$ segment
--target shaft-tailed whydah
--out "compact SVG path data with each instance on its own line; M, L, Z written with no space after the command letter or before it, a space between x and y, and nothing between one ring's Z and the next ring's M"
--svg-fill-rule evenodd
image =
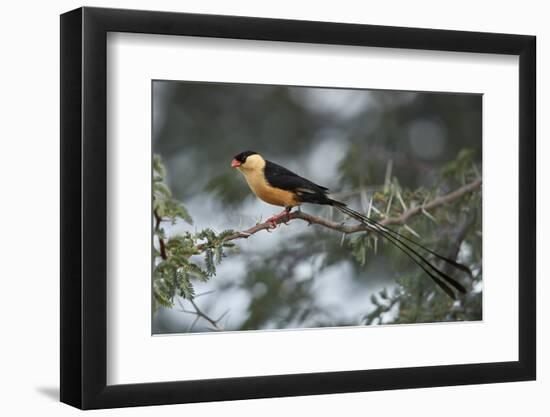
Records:
M245 151L235 156L231 163L232 167L238 169L244 176L251 189L258 198L270 204L285 207L284 211L266 220L276 227L278 221L289 215L293 207L298 207L304 203L308 203L332 206L347 215L362 223L375 233L384 238L398 248L420 267L426 274L430 276L441 289L452 298L456 298L455 293L451 287L462 293L466 292L464 286L439 268L424 255L419 252L419 249L471 276L469 268L424 246L420 243L391 229L368 217L350 208L344 203L333 199L328 196L328 189L300 176L293 172L277 164L267 160L257 153L252 151Z

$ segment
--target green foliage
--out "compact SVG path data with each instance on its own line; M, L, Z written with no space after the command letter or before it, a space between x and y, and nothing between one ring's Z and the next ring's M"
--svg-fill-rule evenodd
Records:
M193 284L195 280L206 282L216 274L216 264L220 263L224 255L224 249L233 247L232 242L225 242L226 238L234 232L230 230L226 230L218 234L211 229L207 229L194 233L187 232L168 237L162 223L168 221L172 224L182 221L191 225L193 221L184 205L172 198L172 193L164 181L166 172L159 156L155 155L153 161L153 199L155 247L154 251L153 292L155 303L155 310L160 306L168 308L172 307L176 296L191 300L196 296ZM200 254L204 255L201 263Z
M376 250L377 246L377 238L374 234L368 233L363 233L352 236L349 240L349 245L352 250L352 254L356 261L363 267L366 265L368 253Z
M193 224L193 221L184 205L177 200L172 198L172 194L165 182L166 171L159 155L154 155L153 160L153 210L156 216L163 218L168 218L174 225L179 217L181 219L189 224Z
M243 290L252 290L252 297L247 307L248 319L242 324L241 329L276 328L282 328L287 327L289 323L300 323L312 316L324 314L314 306L314 297L312 291L315 284L315 276L308 276L299 280L294 279L294 271L302 254L298 253L289 246L284 246L279 256L266 262L262 260L252 260L248 266L247 274L245 279L239 287ZM315 247L309 253L314 254Z
M441 172L443 177L452 178L463 183L467 182L466 181L466 176L469 174L475 176L479 176L479 172L471 171L476 169L473 164L475 153L474 149L462 149L458 154L457 158L444 166Z
M423 243L431 247L436 251L452 258L459 257L460 261L474 271L474 279L458 274L454 276L467 288L467 294L454 301L445 294L420 270L397 274L395 286L391 289L385 288L370 298L374 308L363 317L363 324L411 323L468 320L481 320L482 287L481 252L481 191L465 194L465 195L451 204L440 207L432 213L424 213L411 219L408 225L393 229L414 239L418 233ZM408 207L417 206L441 193L451 185L466 183L479 177L480 168L473 162L473 151L464 149L458 154L457 158L444 166L433 190L422 188L413 191L403 190L394 178L384 190L374 194L373 201L379 207L376 211L379 220L387 216L397 216ZM372 247L366 237L358 236L348 240L356 261L363 267L368 267L367 257L368 249ZM397 260L404 260L400 251L389 244L390 248L386 251L386 256L393 256L394 269L400 268ZM451 274L455 272L444 265L438 265Z
M375 308L362 318L365 325L380 324L396 324L455 321L482 320L481 312L482 292L478 288L482 280L481 274L477 274L474 279L466 283L468 293L455 302L442 292L435 290L431 282L423 274L419 274L404 276L398 279L398 286L391 291L386 288L371 297L371 301Z
M216 274L216 264L220 264L224 255L224 248L230 248L234 247L234 243L224 241L229 236L235 232L232 230L225 230L218 234L217 234L212 230L207 228L196 234L197 239L205 240L202 246L205 253L204 257L205 259L205 272L207 277L210 278Z

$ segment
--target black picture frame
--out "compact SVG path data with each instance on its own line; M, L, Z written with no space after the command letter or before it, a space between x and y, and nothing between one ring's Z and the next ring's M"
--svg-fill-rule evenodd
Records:
M61 355L61 401L79 408L88 409L335 393L532 380L536 377L536 144L535 120L536 96L536 38L531 36L288 20L146 11L93 8L84 7L61 15ZM108 32L121 32L277 41L517 55L519 62L519 361L506 362L299 374L120 385L107 386L107 318L106 307L107 182L106 41Z

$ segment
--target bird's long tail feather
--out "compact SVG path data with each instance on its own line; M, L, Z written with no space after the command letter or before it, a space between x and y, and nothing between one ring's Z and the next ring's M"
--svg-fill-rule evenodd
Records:
M462 284L435 266L424 256L411 246L411 244L427 252L450 265L472 276L470 269L454 260L439 254L412 239L397 232L354 210L350 208L344 203L330 199L330 205L367 226L373 231L386 239L398 248L419 266L425 273L429 275L440 288L453 299L456 299L455 293L451 288L451 286L462 293L467 292Z

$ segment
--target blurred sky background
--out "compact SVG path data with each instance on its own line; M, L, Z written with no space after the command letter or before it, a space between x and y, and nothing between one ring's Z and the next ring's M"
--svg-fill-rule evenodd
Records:
M384 184L388 163L403 188L433 187L441 167L455 159L462 149L473 149L475 161L481 164L481 95L433 93L167 81L153 81L153 152L161 156L167 170L167 182L175 197L186 206L194 220L193 227L181 222L168 228L168 234L210 227L217 231L249 228L259 221L279 212L280 208L263 203L253 196L241 174L229 166L233 156L244 150L252 150L326 187L357 209L364 207L367 194ZM235 241L241 251L228 255L219 266L217 275L206 283L195 283L196 294L208 293L196 298L197 305L214 318L228 311L222 322L226 330L296 328L361 324L361 318L373 308L370 297L373 293L396 285L395 277L415 269L411 262L400 262L398 266L381 250L376 254L370 253L366 266L359 265L351 255L340 234L296 220L269 233L260 232L248 239ZM172 309L161 308L153 317L153 333L186 333L195 317L179 310L187 303L181 299ZM335 216L329 209L303 205L304 211L329 217ZM197 323L193 331L207 330L206 323Z

